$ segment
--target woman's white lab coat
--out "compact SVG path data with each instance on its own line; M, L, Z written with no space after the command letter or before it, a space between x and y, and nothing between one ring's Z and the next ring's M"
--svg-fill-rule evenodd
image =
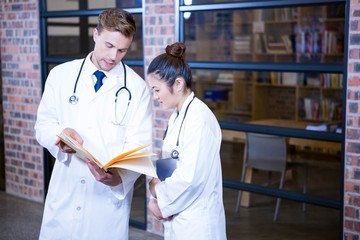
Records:
M96 181L85 163L74 155L62 153L55 144L58 134L65 128L73 128L82 136L85 148L90 150L95 157L104 163L125 150L144 144L152 143L152 126L151 95L146 84L133 70L126 66L127 78L126 84L131 93L131 101L123 123L119 125L114 124L115 120L115 95L117 90L124 85L124 72L121 63L109 72L102 87L95 94L92 75L96 68L89 59L91 52L87 57L81 72L76 88L76 93L79 98L78 104L70 104L69 97L73 94L76 79L83 60L76 60L62 64L51 70L47 79L44 93L38 109L38 113L35 128L37 141L50 152L56 159L46 199L40 235L40 239L128 239L128 232L129 216L133 191L133 185L139 174L121 169L120 174L123 182L119 186L110 187ZM118 112L125 111L128 100L128 94L123 90L119 92L118 105ZM120 113L117 122L124 115Z
M168 128L163 147L163 158L169 157L172 150L177 149L179 153L179 158L178 165L171 177L156 185L155 189L159 207L163 216L168 217L173 216L172 220L168 221L164 221L164 236L166 240L226 240L226 231L225 216L223 203L222 173L220 160L221 130L217 120L207 106L197 98L192 101L184 118L185 110L187 106L193 98L193 92L185 102L179 114L175 111L169 119ZM175 146L179 135L179 147ZM184 121L182 127L180 132L180 126L182 121Z

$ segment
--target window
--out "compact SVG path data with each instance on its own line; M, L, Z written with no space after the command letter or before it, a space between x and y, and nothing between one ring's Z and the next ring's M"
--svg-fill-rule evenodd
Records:
M47 10L48 11L57 11L70 10L93 9L104 9L116 7L125 8L141 8L142 4L142 0L88 0L84 1L74 0L60 0L54 1L50 0L46 0Z
M347 15L345 1L313 1L309 4L301 1L205 1L180 2L179 27L179 40L185 42L187 47L186 56L193 70L194 83L193 88L197 97L203 100L216 115L223 130L223 156L232 155L223 161L224 176L225 196L226 188L243 190L258 194L280 197L295 201L306 199L309 203L342 211L342 142L344 138L343 127L344 122L343 109L345 105L346 94L344 90L346 76L346 41L347 37L346 22ZM302 161L309 165L309 190L306 197L298 193L298 189L292 188L281 191L251 183L247 184L239 181L241 170L242 152L244 132L253 132L286 136L290 142L289 151L294 161ZM329 180L331 191L326 184L316 189L316 178ZM333 217L340 227L333 232L337 234L342 230L340 215L336 211ZM255 173L255 178L264 179Z
M344 37L345 11L343 3L335 5L282 7L259 9L245 9L206 11L192 12L184 18L183 35L184 40L187 45L187 60L197 62L209 62L240 63L232 69L223 69L215 66L210 70L194 70L194 88L198 96L207 102L221 121L242 122L271 118L276 118L300 121L308 120L315 124L338 122L340 132L341 126L343 69L341 65L344 60ZM253 64L254 71L238 71L242 62L247 63L257 63L264 64L264 71L255 71L257 66ZM287 64L288 68L285 72L275 66L270 70L267 64L277 64L281 69L281 64ZM314 64L323 65L324 70L314 71L308 67ZM304 71L294 71L291 67L301 63ZM325 68L327 64L337 64L337 70L329 67Z
M84 57L93 49L94 45L92 36L93 30L96 26L97 22L97 16L86 17L77 17L47 18L46 22L47 28L47 34L46 38L47 44L47 55L50 57ZM141 14L133 14L137 25L137 33L129 51L124 60L141 60L143 55L142 32L142 18Z

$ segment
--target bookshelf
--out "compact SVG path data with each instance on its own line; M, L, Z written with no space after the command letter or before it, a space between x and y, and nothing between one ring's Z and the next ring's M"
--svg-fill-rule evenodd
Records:
M227 11L203 13L199 13L192 19L193 23L185 28L185 41L189 50L187 54L188 59L198 61L217 61L267 63L280 63L339 64L343 62L345 14L345 6L340 4L308 6ZM217 116L219 120L240 122L274 118L314 122L326 122L341 121L342 91L342 85L343 77L342 73L332 73L311 71L295 72L290 70L286 72L273 70L269 71L248 71L194 70L195 85L194 89L198 97L204 100Z

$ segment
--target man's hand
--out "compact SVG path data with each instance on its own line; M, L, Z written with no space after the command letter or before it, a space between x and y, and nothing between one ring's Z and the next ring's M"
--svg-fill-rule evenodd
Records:
M105 171L97 166L93 161L86 159L87 164L89 168L89 169L97 181L98 181L108 186L116 186L122 183L122 180L116 168L109 168L108 171Z
M65 128L62 132L63 132L70 136L75 140L81 145L83 144L83 140L81 136L73 129L69 128ZM71 148L68 146L58 138L55 144L56 145L59 147L60 151L64 152L65 153L69 153L71 154L76 152Z

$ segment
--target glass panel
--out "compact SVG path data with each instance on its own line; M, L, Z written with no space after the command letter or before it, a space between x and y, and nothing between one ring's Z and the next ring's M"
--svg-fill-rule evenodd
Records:
M276 203L276 198L252 193L242 192L243 197L249 197L250 201L249 206L242 205L239 209L239 213L235 211L238 195L238 191L230 188L224 188L224 205L226 210L227 228L227 235L228 239L265 239L269 240L286 239L299 240L308 239L310 235L316 239L339 239L341 222L340 213L339 209L333 209L310 204L306 204L306 212L302 212L302 203L284 199L281 200L277 221L274 224L273 219ZM307 175L307 194L324 198L340 200L340 187L341 167L340 169L341 158L339 153L332 153L308 151L307 148L297 149L291 148L291 156L296 157L296 162L307 164L308 168ZM244 142L234 141L223 141L221 147L221 159L224 179L240 180L243 163L244 149L245 145ZM283 187L287 190L301 193L304 179L304 171L300 168L288 172L288 176ZM261 171L252 171L252 183L273 188L279 188L279 173L272 173L272 185L268 185L268 176L267 172ZM261 231L258 230L261 225Z
M142 67L134 67L130 66L138 75L144 79L144 68Z
M86 55L86 54L90 48L89 45L91 40L90 35L85 37L86 41L82 42L81 46L87 45L86 50L80 55L80 17L75 17L73 18L49 18L47 21L48 31L47 40L48 41L47 48L48 52L47 55L51 57L58 56L68 56L75 57L81 55ZM89 23L84 26L85 27L90 28ZM88 19L87 17L82 19Z
M48 56L55 57L59 57L63 56L70 57L84 57L93 49L94 45L92 34L93 30L96 26L97 22L97 17L73 17L69 18L50 18L47 20L48 28L48 33L47 37L48 45ZM141 14L134 14L135 20L137 24L137 33L129 51L126 56L126 59L143 59L142 30L142 21Z
M142 5L142 1L140 0L86 0L88 1L80 0L59 0L55 1L51 0L47 0L46 2L48 11L53 11L72 10L76 10L99 9L103 9L116 7L123 8L141 7Z
M334 132L340 131L342 111L342 97L343 75L335 73L284 72L231 71L213 70L193 70L194 83L193 88L199 98L203 100L213 111L220 121L243 122L264 124L269 119L289 120L288 127L285 122L280 122L287 127L302 128L319 126L323 128L325 123L328 131ZM298 124L292 124L295 120ZM270 121L268 125L272 125Z
M145 210L146 202L146 187L145 182L146 184L146 178L143 174L137 180L134 186L134 190L132 204L130 216L131 220L133 220L144 223L146 219L145 214L146 208Z
M236 2L245 2L249 0L184 0L185 4L185 5L198 4L204 4L219 3Z
M204 11L184 13L184 39L188 47L188 59L195 61L262 62L286 62L343 63L344 39L344 15L345 8L342 4L338 5L303 7L234 10L228 11Z
M142 67L134 67L129 65L138 75L144 79L144 68ZM47 74L49 74L49 71L53 68L59 64L48 64L48 66L49 70Z

